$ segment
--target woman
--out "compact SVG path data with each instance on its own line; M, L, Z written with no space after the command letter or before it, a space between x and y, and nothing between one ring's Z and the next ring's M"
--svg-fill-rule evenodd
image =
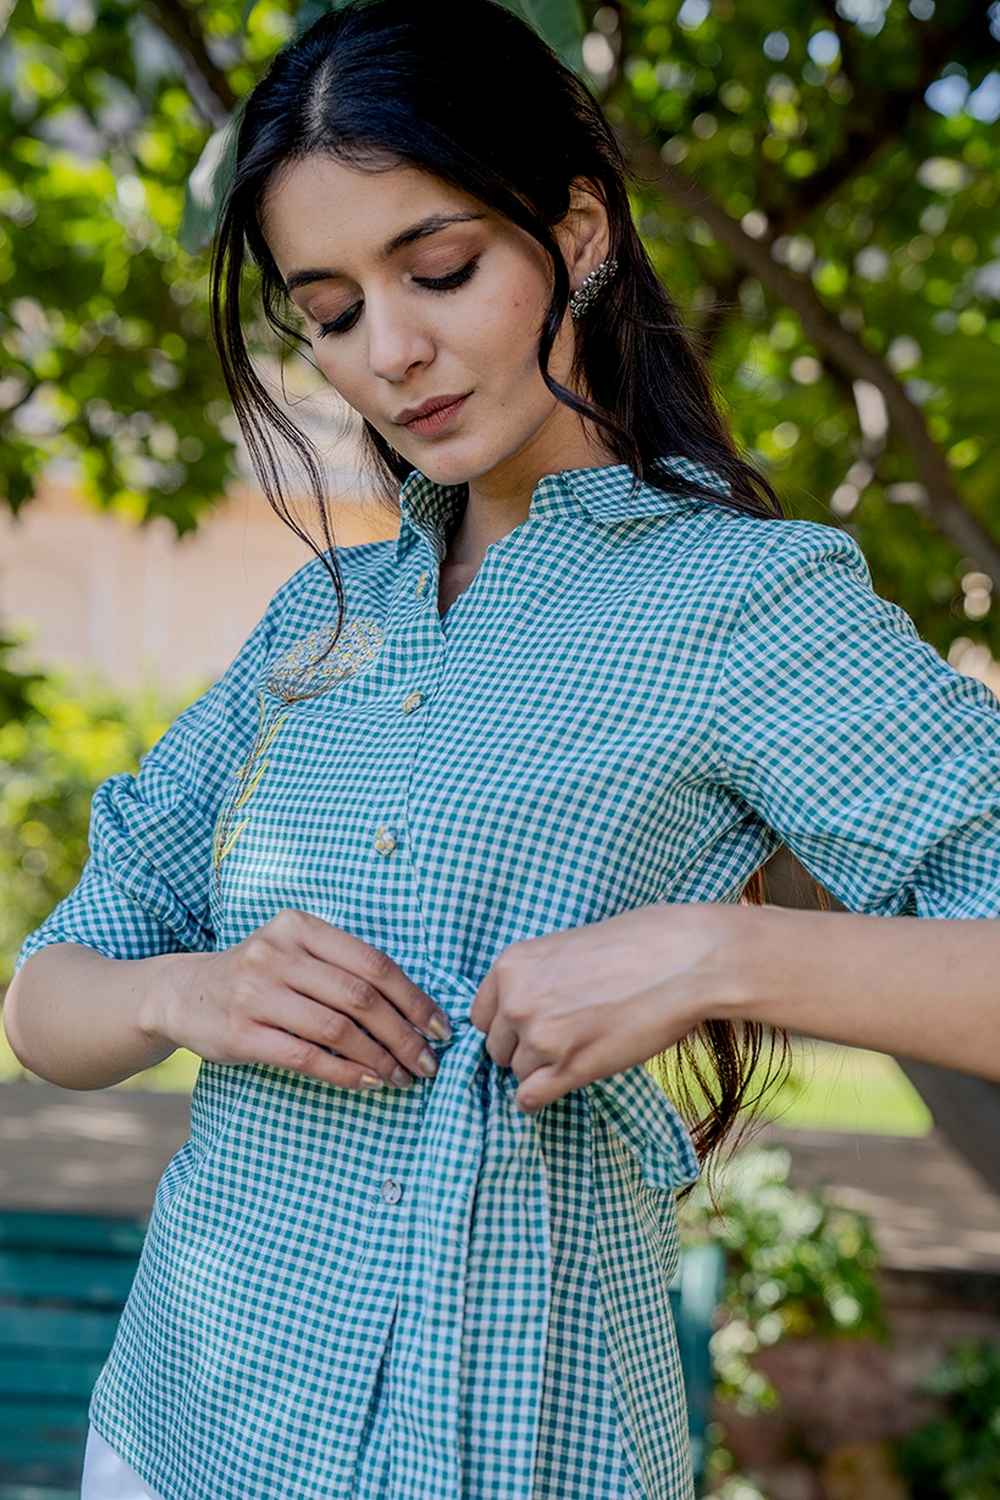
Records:
M282 586L222 679L173 723L134 776L113 776L94 793L91 857L76 888L21 948L8 1026L27 1066L68 1087L104 1087L185 1046L204 1058L192 1100L192 1133L162 1175L132 1292L92 1398L84 1499L261 1500L350 1495L362 1500L680 1500L692 1493L682 1382L666 1290L678 1257L675 1201L739 1112L765 1025L937 1060L1000 1078L995 1008L1000 923L914 920L1000 914L1000 709L984 686L949 669L897 607L877 597L857 543L836 527L784 518L770 485L736 453L701 365L631 223L624 166L599 106L526 25L497 3L378 0L326 16L281 53L246 103L213 266L214 322L229 390L272 505L289 520L269 428L295 438L252 372L239 321L245 250L260 268L263 307L361 417L369 467L400 514L399 538L334 553L315 456L300 442L329 545ZM852 913L757 910L741 901L749 880L783 841ZM642 1063L698 1036L709 1046L719 1084L709 1117L690 1129Z

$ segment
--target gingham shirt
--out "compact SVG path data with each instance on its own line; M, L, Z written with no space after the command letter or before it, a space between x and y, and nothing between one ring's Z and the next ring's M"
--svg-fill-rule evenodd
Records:
M624 464L549 473L535 486L527 519L488 548L473 582L439 618L437 572L463 492L412 471L402 487L400 536L340 551L348 621L333 660L310 666L337 612L331 579L314 559L283 584L224 676L179 717L143 760L138 775L112 775L93 795L90 857L77 887L23 945L17 966L44 944L69 939L121 958L231 946L287 906L308 910L385 950L452 1018L437 1075L400 1092L343 1090L276 1066L202 1063L191 1103L191 1133L160 1178L136 1279L91 1401L91 1421L120 1456L165 1500L497 1500L687 1500L692 1491L682 1379L666 1290L679 1258L674 1190L699 1174L690 1136L674 1107L642 1064L568 1094L532 1116L516 1109L517 1077L494 1063L467 1012L482 977L506 945L656 902L737 901L748 877L783 842L850 910L969 918L1000 914L1000 706L985 685L948 667L901 609L875 594L862 552L846 531L820 523L759 517L632 483Z

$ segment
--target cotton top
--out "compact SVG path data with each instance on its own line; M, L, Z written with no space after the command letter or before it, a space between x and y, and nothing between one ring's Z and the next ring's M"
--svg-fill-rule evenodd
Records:
M316 664L337 614L332 581L315 558L282 585L223 677L177 718L132 774L111 775L93 794L89 858L76 888L24 942L16 966L45 944L69 939L121 959L234 945L287 906L309 911L383 949L452 1019L437 1075L401 1091L355 1092L271 1065L202 1063L191 1100L191 1133L161 1175L131 1293L91 1399L90 1418L107 1442L164 1500L385 1500L689 1500L692 1490L683 1384L666 1288L679 1259L675 1191L699 1175L690 1134L674 1106L642 1063L573 1091L530 1116L516 1108L517 1076L494 1063L467 1013L482 977L508 944L661 902L737 902L747 879L783 842L849 910L967 918L1000 914L1000 706L985 685L948 666L901 609L876 595L862 551L846 531L822 523L747 515L718 502L665 493L615 464L547 473L535 485L526 519L488 547L472 583L440 618L437 574L466 492L411 471L401 488L399 537L340 550L347 624L331 656ZM725 488L720 476L673 455L664 467Z

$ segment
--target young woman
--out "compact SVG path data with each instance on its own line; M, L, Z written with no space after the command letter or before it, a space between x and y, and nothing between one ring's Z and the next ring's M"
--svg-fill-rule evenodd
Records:
M1000 897L1000 709L985 686L948 668L900 609L875 595L863 554L841 528L785 518L769 484L737 453L676 310L654 273L629 213L626 169L600 107L527 26L493 0L376 0L327 15L280 54L246 103L212 271L216 336L237 413L272 505L291 522L271 434L296 435L252 372L239 316L248 253L272 327L303 344L331 387L359 414L368 468L400 515L399 538L335 551L316 456L300 441L328 545L281 587L220 682L185 710L132 775L111 776L94 794L90 857L77 887L24 943L8 1004L8 1031L27 1066L68 1088L107 1087L185 1046L202 1057L189 1136L162 1174L132 1292L92 1398L84 1500L316 1500L681 1500L692 1493L682 1381L666 1289L678 1258L676 1200L735 1119L763 1037L790 1029L1000 1076L1000 921ZM782 841L848 909L838 915L747 905L748 882ZM698 1038L719 1075L710 1116L689 1126L642 1063Z

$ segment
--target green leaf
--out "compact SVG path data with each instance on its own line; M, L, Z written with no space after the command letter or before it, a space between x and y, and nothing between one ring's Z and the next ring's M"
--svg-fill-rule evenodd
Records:
M235 168L237 134L242 112L242 101L224 125L212 133L205 145L194 170L188 178L185 190L183 213L177 240L188 253L196 254L210 243L215 232L223 200L231 182Z
M295 19L294 35L297 39L322 16L328 12L342 8L352 0L304 0L297 12Z
M583 76L582 44L586 31L586 25L579 0L503 0L504 5L528 22L559 56L562 62L579 76Z

